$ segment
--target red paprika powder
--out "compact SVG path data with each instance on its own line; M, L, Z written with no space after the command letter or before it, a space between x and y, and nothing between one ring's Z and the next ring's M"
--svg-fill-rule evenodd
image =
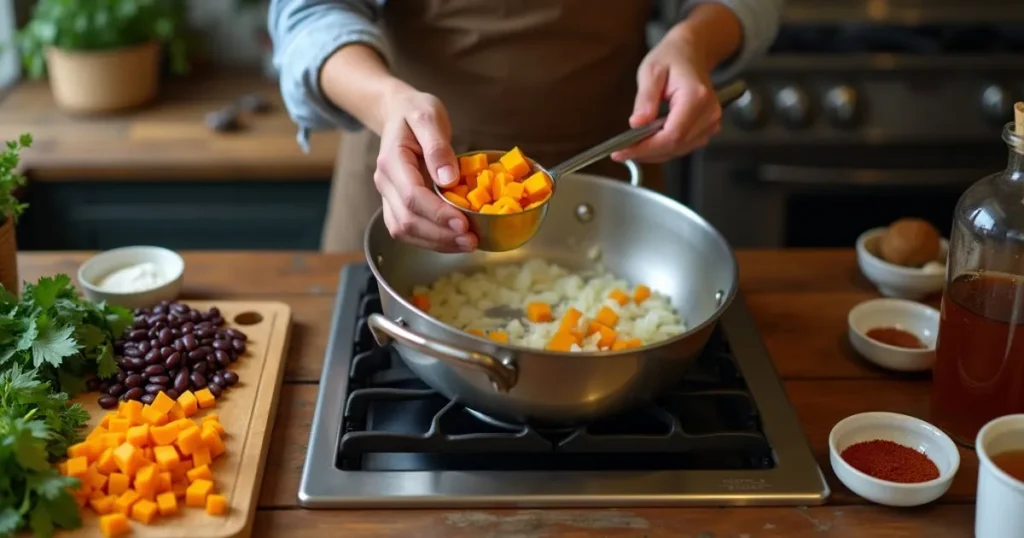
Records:
M936 465L924 454L913 449L888 440L871 440L851 445L841 452L842 459L859 471L878 479L900 483L918 483L939 478L939 471Z

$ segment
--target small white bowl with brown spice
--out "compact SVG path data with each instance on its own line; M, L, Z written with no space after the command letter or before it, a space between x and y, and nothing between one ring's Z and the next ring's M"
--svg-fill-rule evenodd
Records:
M879 504L896 507L908 507L926 504L934 501L947 492L960 465L959 451L951 439L938 428L920 419L906 415L888 412L865 412L847 417L835 425L829 436L830 463L835 474L843 484L860 497Z
M852 346L863 357L881 367L896 371L907 372L925 371L931 369L935 361L935 350L938 333L940 313L930 306L909 300L883 298L865 301L854 306L848 314L848 336Z

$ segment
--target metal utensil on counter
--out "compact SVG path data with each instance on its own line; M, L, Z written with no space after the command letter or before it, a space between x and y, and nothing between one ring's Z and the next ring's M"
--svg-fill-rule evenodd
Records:
M461 211L467 216L470 231L478 237L478 250L489 252L505 252L522 246L536 234L548 211L549 203L545 203L535 208L516 213L500 214L486 214L462 208L444 198L447 202ZM620 150L629 147L661 130L666 120L664 116L647 125L629 130L611 138L549 169L544 168L535 161L527 158L531 168L530 175L541 170L553 181L552 196L556 195L559 178L579 170ZM723 109L748 91L745 81L737 80L717 90L716 96ZM504 152L495 150L481 150L459 155L464 156L485 153L488 157L488 162L496 162ZM434 190L443 198L441 189L435 182ZM626 165L631 168L637 165L631 161L627 161Z

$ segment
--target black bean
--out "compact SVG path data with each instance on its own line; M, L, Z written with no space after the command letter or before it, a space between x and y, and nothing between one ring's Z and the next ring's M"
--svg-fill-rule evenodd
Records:
M224 350L232 350L232 345L231 341L227 340L215 340L212 345L215 349Z
M245 341L247 340L247 336L239 330L232 328L228 328L224 330L224 334L225 333L234 339Z
M146 365L155 365L161 362L162 358L161 354L158 349L151 349L146 355L144 360Z
M166 312L167 311L167 307L168 305L162 302L161 303L157 305L152 308L152 313L155 314L162 314Z
M148 335L146 330L142 329L138 329L133 331L129 334L129 338L133 341L141 342L147 339Z
M203 389L206 385L206 379L202 372L198 371L193 371L190 377L192 386L198 389Z
M173 400L177 400L177 399L180 395L177 391L172 388L170 388L164 391L166 396Z
M172 346L176 351L181 352L185 352L186 348L182 340L183 339L177 339L172 345Z
M221 327L225 322L223 318L218 316L213 318L212 317L211 322L217 327Z
M212 307L207 311L213 316L220 316L221 314L220 309L216 307Z
M170 344L173 340L172 334L170 329L165 327L166 328L161 329L158 336L161 346L166 346Z
M189 318L193 323L197 323L201 321L202 321L202 316L200 312L193 310L189 312Z
M157 364L152 364L154 365L147 366L144 371L147 374L152 377L153 376L163 375L167 372L163 365Z
M98 398L98 403L102 409L112 409L118 406L118 400L115 396L105 395Z
M168 375L159 375L157 376L152 376L149 380L149 384L155 384L165 386L169 386L171 379Z
M207 387L210 391L215 397L220 397L223 392L222 386L216 383L210 383Z
M231 363L229 354L223 351L220 350L216 351L214 356L216 361L224 368L228 367Z
M204 327L194 332L201 338L210 338L216 334L216 329L211 326L209 327Z
M91 392L99 389L101 382L98 378L92 377L86 381L86 386L87 390Z
M112 383L108 381L102 381L100 384L99 390L104 393L108 390Z
M162 347L159 340L157 339L155 335L154 336L150 341L150 347L158 351L160 347Z
M191 321L187 321L182 324L180 328L183 334L190 333L195 329L195 324Z
M216 372L222 368L220 364L216 361L214 357L208 357L206 360L207 367L209 372Z
M209 367L205 360L197 363L192 366L192 371L195 372L197 371L201 373L206 374Z
M137 374L134 374L127 376L124 382L125 386L129 388L133 388L142 385L143 381L141 376Z
M204 359L208 356L208 351L204 348L198 348L193 350L188 353L189 359L193 361L196 361Z
M118 383L110 385L106 392L110 395L113 396L118 396L123 393L125 389L124 385Z
M226 385L221 372L217 372L211 376L210 381L211 385L215 383L222 386Z
M231 387L238 383L239 379L238 374L232 371L224 371L221 375L224 381L225 386Z
M171 311L178 315L185 314L189 313L189 307L180 303L176 303L171 306Z
M143 387L135 387L128 390L122 394L121 398L124 400L137 400L144 394Z
M163 321L159 321L161 322L158 322L153 325L153 329L157 331L156 337L159 338L159 331L161 331L168 328L168 323Z
M145 365L143 359L137 358L129 358L126 365L126 369L130 371L138 371L142 369Z
M237 353L241 354L245 352L246 346L245 342L239 339L236 339L231 341L232 346Z
M139 342L138 347L139 351L143 354L150 352L151 346L148 340L146 340L144 341Z
M182 341L186 348L191 351L197 348L199 344L196 338L193 334L187 334L182 337Z
M155 393L147 393L140 396L139 401L144 404L152 404L155 399L156 395Z
M155 394L165 389L163 385L152 383L145 386L145 392L149 394Z
M124 370L119 370L116 375L117 382L123 383L126 379L127 375Z
M133 324L132 327L134 329L147 329L148 325L145 319L136 319Z
M181 362L181 357L179 353L174 352L164 360L164 366L167 368L175 368L179 366Z
M180 393L184 393L189 387L190 381L188 372L183 368L177 374L174 379L173 388Z
M145 354L137 347L129 347L131 348L126 347L123 353L124 356L136 358L141 357Z
M162 346L160 350L161 356L164 360L168 358L175 353L174 349L168 345L166 346Z

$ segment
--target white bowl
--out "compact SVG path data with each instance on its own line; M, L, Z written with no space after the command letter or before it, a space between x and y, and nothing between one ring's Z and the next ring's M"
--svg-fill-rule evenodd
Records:
M131 246L104 251L90 258L79 267L78 280L82 287L87 298L94 302L106 301L107 303L133 309L151 306L162 301L171 301L177 299L182 289L185 263L181 256L173 251L161 247L151 246ZM101 287L102 280L115 271L148 262L153 264L162 274L161 283L137 291L123 292L106 290Z
M865 277L874 284L882 295L889 297L917 300L941 291L944 287L946 276L945 262L948 251L948 240L941 238L940 255L941 259L922 268L905 267L890 263L877 256L877 242L888 229L884 227L868 230L859 236L856 245L858 264Z
M830 463L836 475L842 483L859 496L873 502L889 506L904 507L923 505L938 499L948 490L960 464L959 452L951 439L938 428L922 420L905 415L886 412L868 412L847 417L835 425L829 436ZM919 483L898 483L875 478L859 471L846 462L841 456L842 451L854 444L877 439L888 440L918 450L928 456L939 470L939 478Z
M907 372L928 370L933 366L935 359L935 349L940 315L937 310L921 303L899 299L873 299L861 303L852 308L848 315L848 330L850 342L856 351L871 362L888 369ZM877 341L867 336L868 331L877 328L895 328L914 334L926 348L914 349L894 346Z

